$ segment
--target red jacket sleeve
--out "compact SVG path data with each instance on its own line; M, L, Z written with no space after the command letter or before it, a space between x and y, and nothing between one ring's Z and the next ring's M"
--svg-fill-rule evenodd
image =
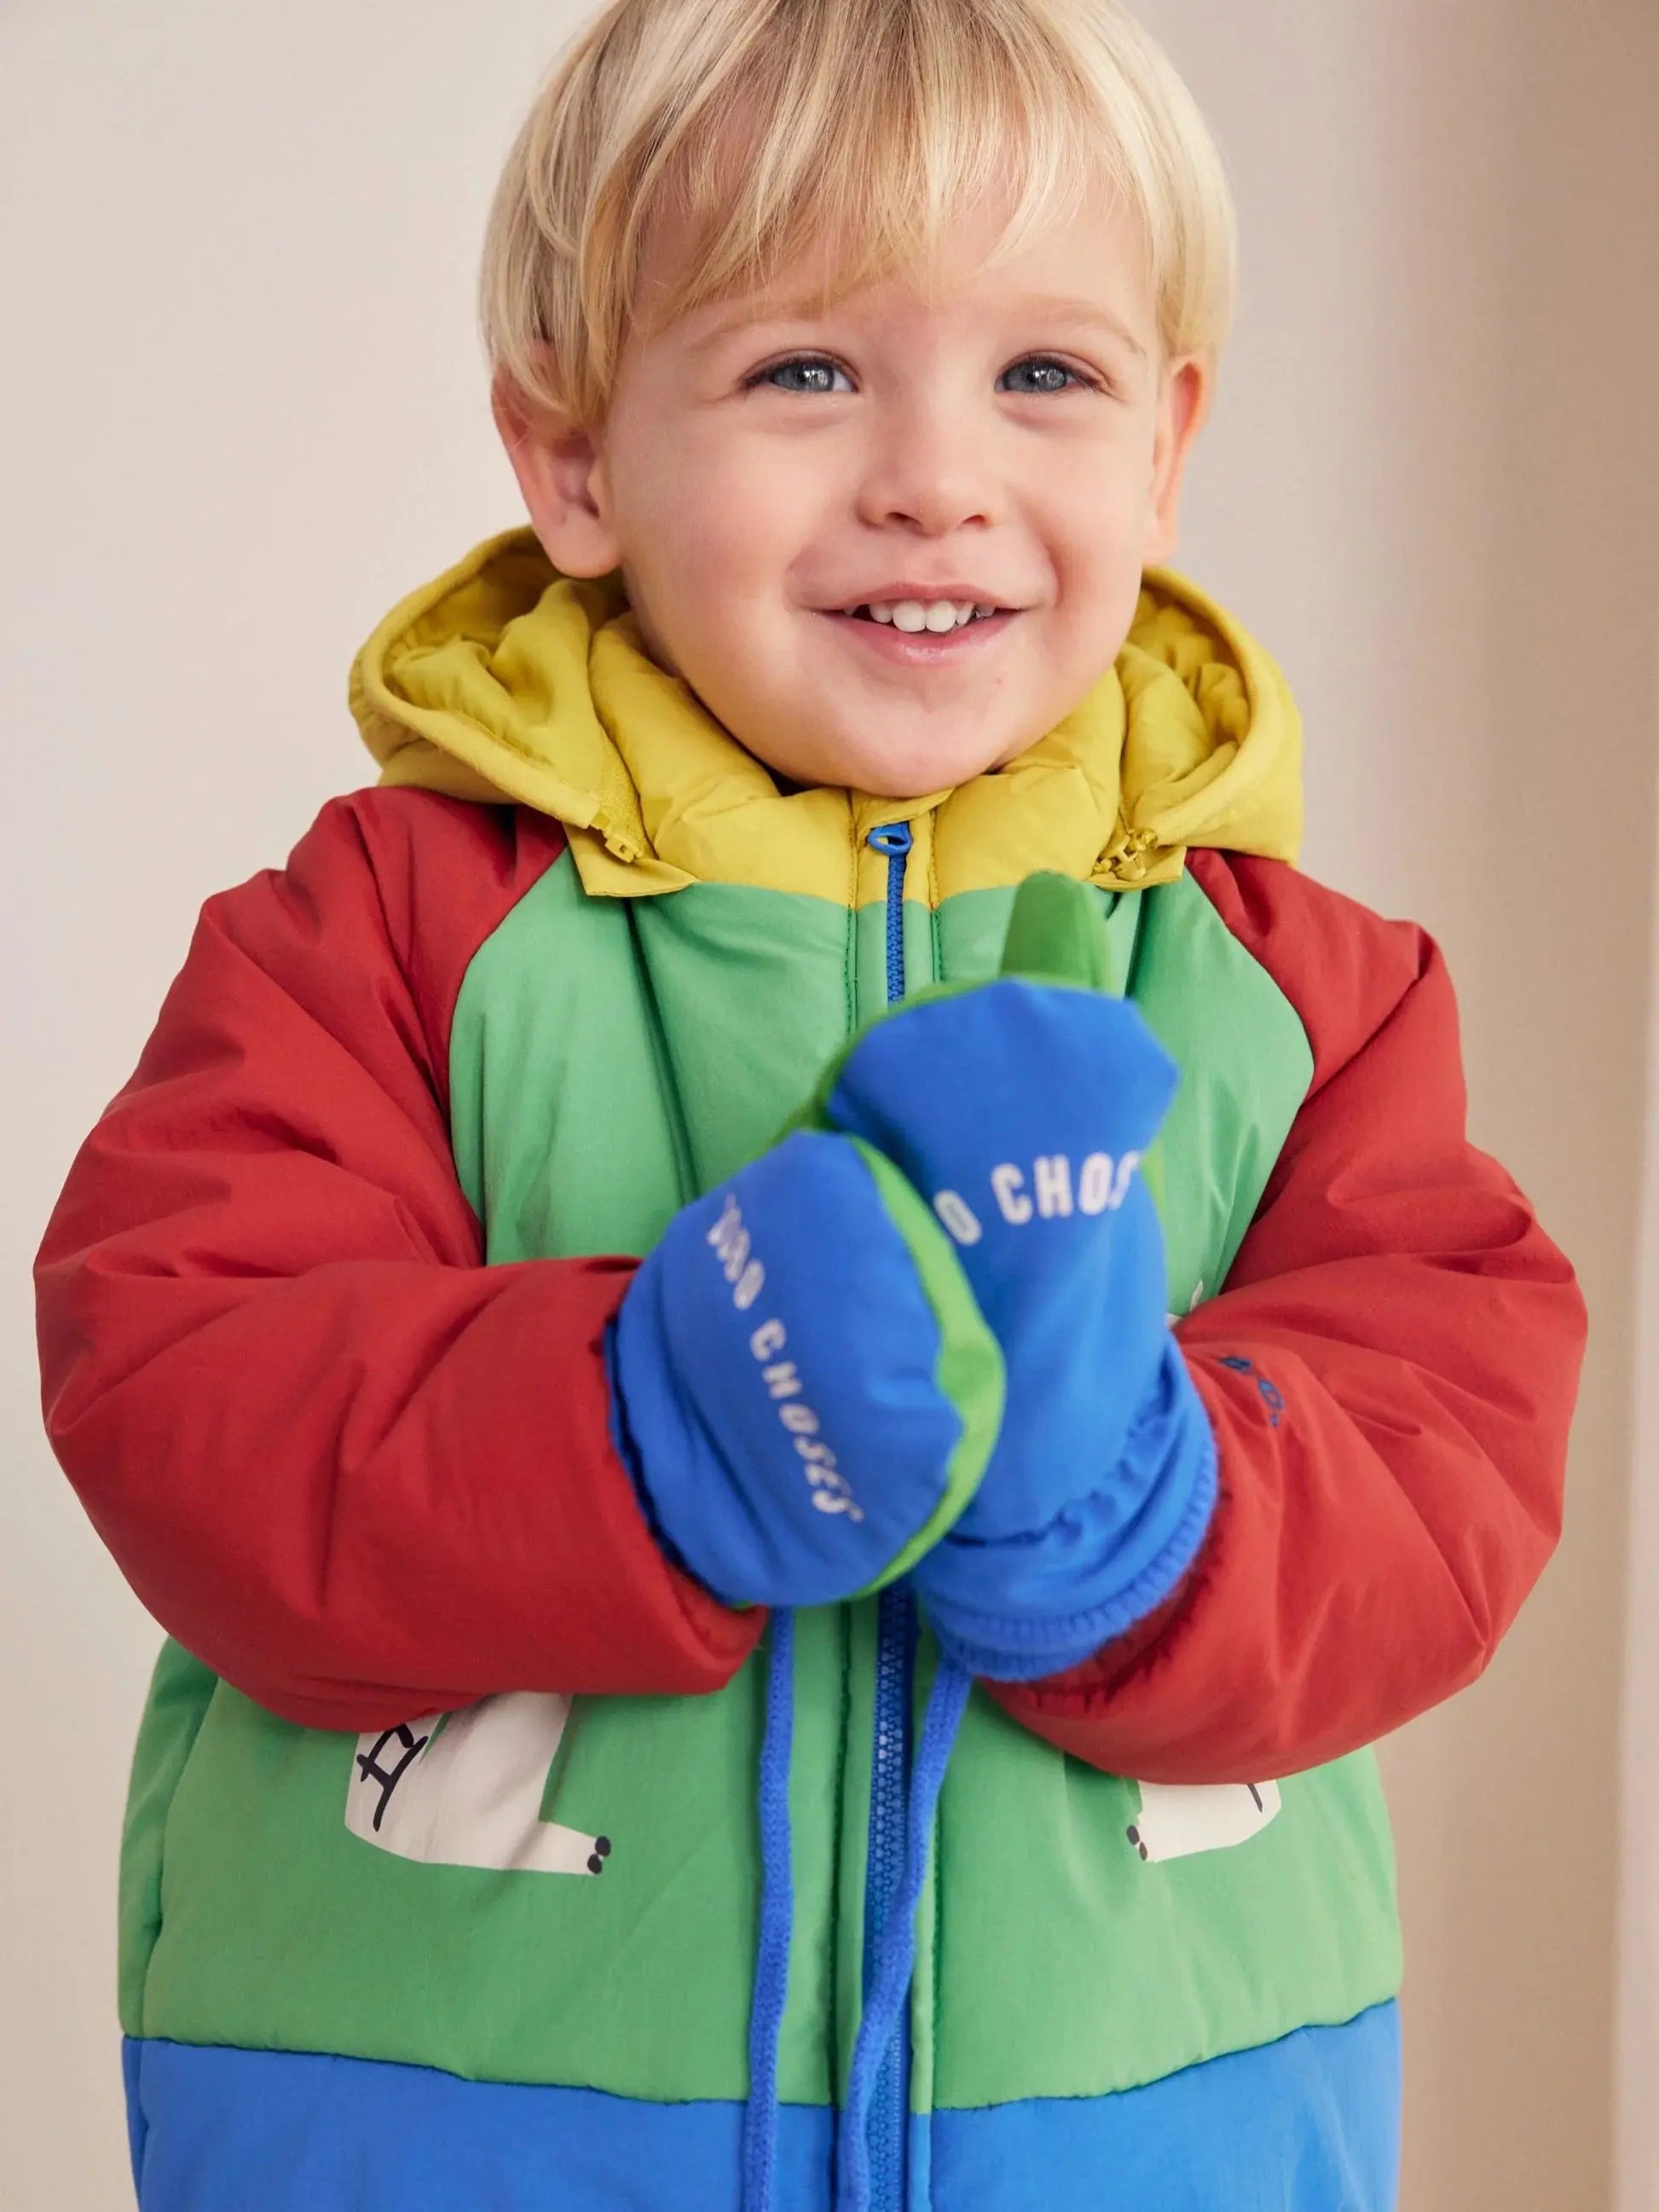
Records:
M1304 1019L1316 1062L1310 1088L1224 1291L1179 1325L1181 1344L1218 1436L1222 1496L1206 1547L1182 1587L1151 1622L1067 1676L995 1693L1027 1727L1096 1766L1151 1781L1203 1783L1276 1778L1352 1752L1453 1694L1480 1674L1546 1562L1559 1531L1566 1440L1584 1343L1584 1308L1571 1272L1504 1170L1468 1144L1455 1001L1439 952L1419 930L1383 921L1279 864L1201 854L1193 870L1231 930L1279 981Z
M287 866L210 902L137 1071L80 1152L47 1230L36 1268L45 1415L53 1449L139 1599L174 1637L235 1686L279 1714L311 1725L358 1730L511 1689L675 1693L710 1690L727 1680L757 1638L761 1616L728 1613L661 1558L611 1443L601 1335L631 1276L632 1261L599 1259L487 1267L448 1146L447 1069L450 1016L470 955L561 849L556 828L532 817L409 792L365 793L327 807Z

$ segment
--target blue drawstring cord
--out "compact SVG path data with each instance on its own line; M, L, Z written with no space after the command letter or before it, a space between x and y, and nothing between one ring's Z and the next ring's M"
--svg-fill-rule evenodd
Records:
M923 1719L908 1794L903 1877L890 1905L855 2042L845 2106L838 2130L836 2212L868 2212L871 2191L868 2132L871 2102L884 2060L896 2036L914 1973L916 1914L928 1865L937 1804L971 1687L971 1675L957 1662L942 1656Z
M758 1795L762 1868L762 1895L749 2035L750 2087L744 2123L743 2199L744 2212L771 2212L776 2160L779 2101L777 2092L778 2045L787 1993L788 1957L793 1917L793 1901L789 1788L793 1739L794 1620L791 1610L775 1607L771 1618L769 1656Z
M758 1798L763 1877L760 1918L749 2037L750 2087L744 2123L743 2197L744 2212L773 2212L778 2124L777 2067L779 2039L787 1994L788 1954L793 1914L792 1843L788 1797L793 1732L794 1623L792 1612L780 1608L773 1611ZM928 1864L937 1805L971 1686L971 1675L957 1662L942 1655L922 1723L908 1797L904 1871L882 1938L854 2046L846 2103L837 2134L836 2212L868 2212L871 2183L867 2136L871 2103L883 2061L894 2039L914 1973L915 1918Z

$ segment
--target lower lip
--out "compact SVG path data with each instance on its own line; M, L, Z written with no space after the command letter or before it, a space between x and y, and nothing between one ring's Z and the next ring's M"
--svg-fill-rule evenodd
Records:
M927 666L966 659L1006 632L1018 611L1008 610L984 618L978 618L947 632L909 632L861 617L831 612L825 617L869 651L889 661L902 665Z

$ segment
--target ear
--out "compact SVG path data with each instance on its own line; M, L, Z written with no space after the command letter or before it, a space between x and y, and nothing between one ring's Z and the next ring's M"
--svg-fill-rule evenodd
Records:
M602 452L597 437L567 412L530 401L507 372L498 370L491 386L491 410L536 532L553 565L566 575L580 578L599 577L620 566L621 550L612 523Z
M1178 545L1180 501L1188 457L1209 412L1214 389L1214 363L1206 356L1193 355L1172 362L1164 371L1159 397L1146 558L1148 566L1171 560Z

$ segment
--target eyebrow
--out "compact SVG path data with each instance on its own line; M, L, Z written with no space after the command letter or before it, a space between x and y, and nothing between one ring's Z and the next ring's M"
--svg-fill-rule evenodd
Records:
M751 304L733 307L692 341L687 350L700 355L740 332L813 319L812 303L805 300L797 302L773 301L758 307Z
M1105 331L1142 362L1149 358L1148 348L1133 334L1121 319L1096 302L1076 296L1031 295L1012 303L1015 313L1052 318ZM817 301L805 297L797 300L769 301L757 312L754 307L735 307L693 341L689 351L701 355L742 331L815 319L819 309Z
M1097 303L1080 297L1049 295L1028 295L1017 302L1020 310L1104 330L1139 358L1148 358L1147 349L1116 315Z

